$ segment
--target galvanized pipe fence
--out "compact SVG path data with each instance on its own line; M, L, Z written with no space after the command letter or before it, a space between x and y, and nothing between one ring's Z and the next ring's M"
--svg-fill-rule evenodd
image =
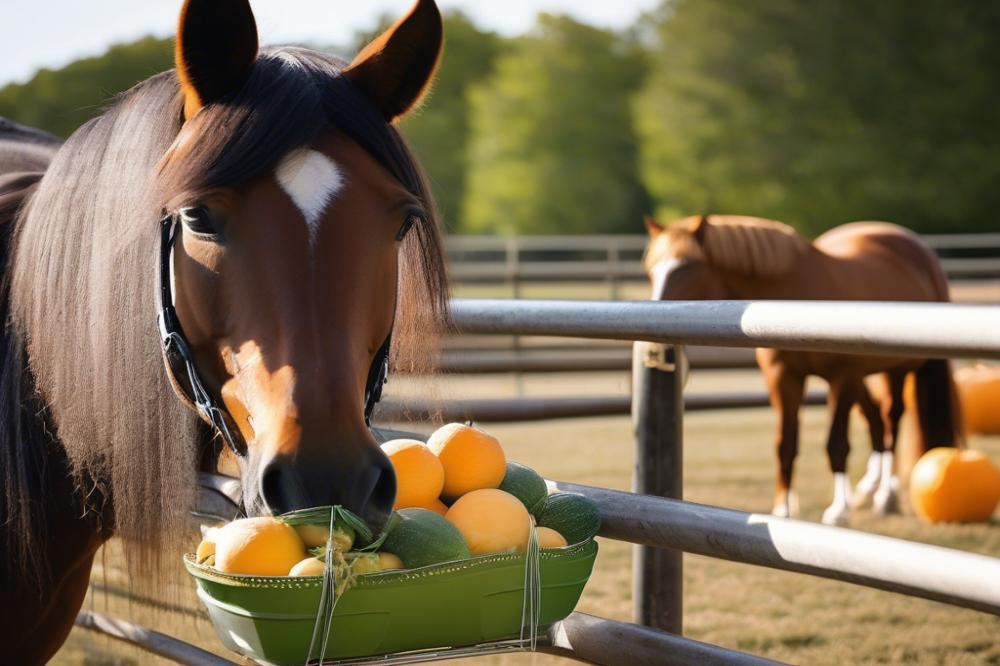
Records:
M767 664L769 660L683 638L682 551L838 580L1000 615L1000 559L832 527L682 502L683 411L683 353L681 343L743 347L765 347L886 356L1000 358L1000 308L947 304L827 302L612 302L454 300L453 321L463 333L580 337L640 341L634 346L632 411L636 458L633 493L550 481L550 487L583 494L597 501L602 513L602 536L637 544L634 561L634 625L576 613L552 628L541 650L591 663L614 665L663 664ZM149 630L110 624L84 612L78 623L148 648ZM226 663L215 655L171 656L196 666ZM234 480L216 478L212 484L221 498ZM164 636L154 635L154 642L162 649ZM212 490L202 497L211 504Z

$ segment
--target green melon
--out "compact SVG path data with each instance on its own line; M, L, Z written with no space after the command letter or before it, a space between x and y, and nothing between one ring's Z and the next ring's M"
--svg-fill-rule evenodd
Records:
M588 540L597 534L601 524L599 509L595 503L582 495L566 493L555 493L548 496L544 503L536 509L535 515L539 526L547 527L555 530L563 536L569 544L575 544Z
M528 467L515 462L507 462L505 476L498 489L508 492L518 498L529 511L533 511L536 506L547 497L547 487L543 478L533 470Z
M407 508L397 512L399 519L390 531L380 549L398 555L406 568L414 568L469 558L470 550L459 530L442 516L430 510L417 508Z

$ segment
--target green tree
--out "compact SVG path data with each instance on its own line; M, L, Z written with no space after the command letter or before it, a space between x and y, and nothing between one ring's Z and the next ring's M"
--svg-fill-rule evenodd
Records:
M812 234L854 219L887 219L924 231L953 231L991 228L1000 199L1000 125L994 117L1000 98L1000 45L995 38L1000 24L1000 5L967 0L939 4L930 0L818 0L807 3L785 0L754 3L725 0L675 0L664 4L652 20L658 40L651 61L651 75L635 107L642 142L642 174L663 218L702 212L746 213L785 220Z
M631 231L646 210L648 200L638 178L637 149L630 111L630 99L641 82L645 64L633 44L609 32L586 26L563 16L541 15L533 33L518 39L498 58L492 77L471 91L471 136L468 183L463 206L465 229L479 232L522 233L582 233Z
M491 71L496 58L503 48L503 40L496 33L481 31L462 12L450 12L445 15L446 44L436 79L425 104L401 121L401 130L409 141L428 173L437 202L447 226L453 229L460 228L460 208L466 186L466 175L469 169L467 146L469 134L469 112L468 91L470 86L483 80Z
M113 46L103 55L77 61L59 70L42 69L29 81L23 84L12 84L0 89L0 114L18 122L45 130L64 138L87 120L96 115L118 94L152 75L173 68L173 40L148 37L132 43Z

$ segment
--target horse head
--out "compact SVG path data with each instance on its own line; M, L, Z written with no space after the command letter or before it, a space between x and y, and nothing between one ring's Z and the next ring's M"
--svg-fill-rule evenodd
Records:
M247 513L280 513L313 506L342 505L379 527L392 511L396 484L391 466L366 422L380 384L397 314L407 296L398 293L404 270L428 252L428 237L435 238L433 204L417 168L391 124L419 101L435 70L442 44L442 20L433 0L422 0L339 72L328 57L301 49L259 52L254 19L247 0L188 0L182 10L176 42L176 68L183 100L183 125L158 169L165 214L173 223L171 289L177 318L203 385L225 416L238 463ZM268 161L269 167L244 179L228 151L239 153L242 160ZM276 104L291 105L286 119L265 131L254 126L259 117L283 118ZM179 394L191 401L181 370L168 360ZM296 105L316 107L301 117L325 119L311 127L296 119ZM213 173L228 169L234 175L217 179ZM279 94L290 86L302 93Z

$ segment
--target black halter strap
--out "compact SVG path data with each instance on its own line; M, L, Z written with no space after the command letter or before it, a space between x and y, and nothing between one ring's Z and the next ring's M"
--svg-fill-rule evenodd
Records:
M231 450L239 457L246 456L247 446L229 413L218 405L201 380L192 354L173 305L172 268L172 253L179 231L177 215L166 215L161 220L161 235L159 265L159 287L156 291L157 320L165 366L173 388L182 401L192 407L205 422L213 426ZM382 389L387 379L389 353L391 346L391 327L390 332L374 357L367 376L364 398L364 416L366 425L371 426L371 416L382 395Z

